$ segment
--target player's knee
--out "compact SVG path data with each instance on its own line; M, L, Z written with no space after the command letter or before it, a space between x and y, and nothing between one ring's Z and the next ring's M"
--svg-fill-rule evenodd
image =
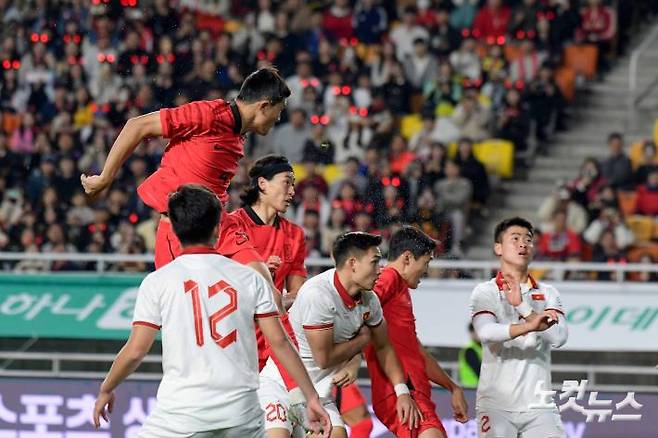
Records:
M274 428L272 429L268 429L266 432L266 438L289 438L291 437L291 433L287 429L281 428Z
M368 416L367 418L361 420L355 424L351 425L351 430L349 438L369 438L370 434L373 429L373 423L372 419Z

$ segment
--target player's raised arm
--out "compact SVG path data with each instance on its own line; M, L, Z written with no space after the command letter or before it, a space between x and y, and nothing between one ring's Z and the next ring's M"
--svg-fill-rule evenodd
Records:
M92 196L97 195L105 189L109 187L121 167L126 160L134 151L144 138L162 136L162 128L159 110L145 115L131 118L127 121L110 150L102 171L100 175L81 175L81 182L86 194Z
M100 416L109 423L109 415L112 411L115 397L114 392L117 386L138 368L144 357L150 350L158 330L154 328L144 325L134 325L129 338L125 345L118 354L111 367L105 379L101 385L93 411L93 420L96 428L100 427Z
M414 429L419 426L422 418L421 414L411 397L410 391L405 382L405 376L401 365L398 359L394 349L388 338L386 321L382 318L381 323L375 326L370 327L372 335L372 344L375 350L379 362L390 381L393 385L397 396L397 410L399 419L401 423L406 423L410 429Z
M273 352L278 358L280 362L286 370L295 381L306 399L308 417L310 424L306 425L312 430L316 432L323 431L323 437L327 438L331 430L331 422L327 413L320 402L319 397L297 352L290 342L277 317L257 318L258 325L267 339Z

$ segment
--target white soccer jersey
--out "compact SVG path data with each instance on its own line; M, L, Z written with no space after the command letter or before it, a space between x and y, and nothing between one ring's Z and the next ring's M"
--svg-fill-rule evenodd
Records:
M483 353L481 369L477 392L476 407L480 409L495 409L507 411L522 412L530 410L530 406L542 403L542 399L536 391L537 382L542 381L544 390L551 390L551 343L536 331L502 342L483 343ZM498 324L515 324L522 321L520 315L504 296L502 273L493 279L477 285L471 296L471 314L473 319L481 314L492 314ZM530 276L528 284L521 285L522 296L524 301L528 302L536 313L552 309L560 314L559 323L566 329L566 322L559 294L555 288L543 283L536 283ZM544 407L554 409L554 405Z
M335 269L330 269L310 279L302 285L289 312L289 318L298 342L300 355L320 398L330 398L332 386L331 380L334 374L341 368L342 364L330 368L322 369L316 364L306 337L305 330L318 330L333 329L333 335L334 343L342 343L353 339L363 325L374 327L380 324L383 320L383 312L378 298L374 292L366 291L362 293L360 299L356 300L349 296L339 281ZM262 372L269 377L281 380L271 358Z
M167 422L167 428L180 433L188 433L227 428L243 424L261 415L257 394L258 380L257 348L254 325L254 318L270 317L278 314L270 288L262 277L251 269L222 256L207 248L186 249L181 256L162 268L148 275L141 284L135 306L133 323L162 329L163 378L157 392L156 419Z

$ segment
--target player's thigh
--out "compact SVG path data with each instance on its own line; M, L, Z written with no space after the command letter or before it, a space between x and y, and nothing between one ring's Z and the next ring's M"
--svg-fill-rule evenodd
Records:
M264 427L267 433L268 438L290 437L293 429L290 419L288 418L289 398L288 393L282 385L277 381L261 376L260 379L260 386L258 390L258 394L260 406L263 412Z
M421 432L418 436L418 438L447 438L444 432L434 427L432 427Z
M514 422L513 414L508 412L496 410L483 409L481 410L477 410L477 418L478 438L517 438L518 434L517 427Z
M520 438L565 438L565 432L559 413L557 410L540 410L524 413L524 425L520 433Z
M264 422L262 418L258 418L248 423L240 426L225 429L215 438L261 438L265 436Z

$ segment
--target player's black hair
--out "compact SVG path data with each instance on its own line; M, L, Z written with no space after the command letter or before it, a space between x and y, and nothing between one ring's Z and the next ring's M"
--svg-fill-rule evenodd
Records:
M495 243L502 243L502 236L506 230L513 226L518 226L527 229L531 235L534 235L534 228L531 223L527 220L523 218L519 217L512 217L504 220L497 224L494 233L494 239Z
M277 69L272 67L264 67L250 74L244 81L238 94L237 99L247 103L253 103L262 100L266 100L273 104L277 104L288 98L292 94L285 81L279 73Z
M267 155L255 161L248 173L250 180L249 185L244 188L240 196L242 202L242 206L251 206L257 202L261 191L258 185L258 178L262 177L270 181L276 174L283 172L291 172L293 169L288 159L281 155Z
M382 237L378 235L362 232L347 232L338 236L334 242L332 249L332 256L334 259L336 267L341 268L351 255L359 257L371 248L379 246L382 241Z
M388 261L395 260L402 255L405 251L409 251L417 259L425 255L433 253L436 247L436 241L416 227L410 226L403 226L392 235L389 245Z
M216 227L219 223L222 209L219 199L213 192L204 186L193 184L182 185L174 192L169 195L168 204L168 213L174 232L183 246L198 244L208 244Z

